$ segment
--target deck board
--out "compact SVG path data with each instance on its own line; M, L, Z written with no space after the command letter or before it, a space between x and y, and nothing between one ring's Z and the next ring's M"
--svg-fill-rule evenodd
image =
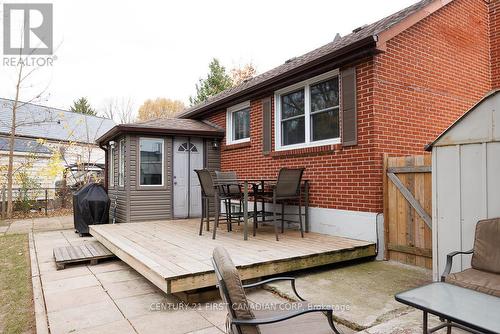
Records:
M250 236L248 241L243 241L242 226L233 225L233 232L227 232L224 225L218 229L217 240L211 240L211 232L204 231L202 236L198 235L198 220L177 220L173 221L159 221L105 225L90 225L90 233L109 250L168 294L196 289L215 285L211 258L212 251L217 246L223 246L228 250L243 279L256 278L360 258L375 256L375 243L314 233L306 233L305 238L301 238L299 231L287 230L281 235L279 243L275 241L273 228L268 226L259 227L256 237Z

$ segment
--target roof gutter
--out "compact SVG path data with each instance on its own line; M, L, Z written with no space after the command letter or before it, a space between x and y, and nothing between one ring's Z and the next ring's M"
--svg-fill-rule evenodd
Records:
M347 57L349 53L353 53L355 51L368 48L363 54L376 51L377 36L371 35L367 37L329 54L279 75L242 91L226 97L222 99L201 107L192 111L188 111L183 113L178 116L180 118L193 118L206 112L237 99L251 94L264 89L280 82L284 80L322 64L343 57ZM360 57L356 55L353 60Z

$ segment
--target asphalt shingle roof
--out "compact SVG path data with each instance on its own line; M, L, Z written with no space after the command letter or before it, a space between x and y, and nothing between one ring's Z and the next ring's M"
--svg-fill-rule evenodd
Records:
M34 138L41 138L59 141L73 141L83 143L95 143L96 139L113 127L115 123L109 119L81 114L59 109L28 103L19 102L20 106L16 113L16 135ZM0 134L10 134L11 129L12 117L13 100L0 98Z
M14 143L14 152L20 152L37 153L50 154L51 150L47 147L42 144L37 142L35 139L21 138L15 138ZM9 139L5 137L0 137L0 151L9 151Z

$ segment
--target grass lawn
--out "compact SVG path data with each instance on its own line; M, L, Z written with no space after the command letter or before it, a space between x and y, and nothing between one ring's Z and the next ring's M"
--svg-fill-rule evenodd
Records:
M33 333L35 332L31 277L30 270L30 263L27 234L14 234L10 235L0 236L0 333Z

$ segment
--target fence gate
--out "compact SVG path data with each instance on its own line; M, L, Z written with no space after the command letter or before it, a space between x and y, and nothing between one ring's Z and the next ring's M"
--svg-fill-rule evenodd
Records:
M431 228L432 224L431 215L432 194L431 159L430 155L420 156L394 157L384 156L384 178L383 182L384 204L385 254L384 258L431 269L432 267L432 237Z

